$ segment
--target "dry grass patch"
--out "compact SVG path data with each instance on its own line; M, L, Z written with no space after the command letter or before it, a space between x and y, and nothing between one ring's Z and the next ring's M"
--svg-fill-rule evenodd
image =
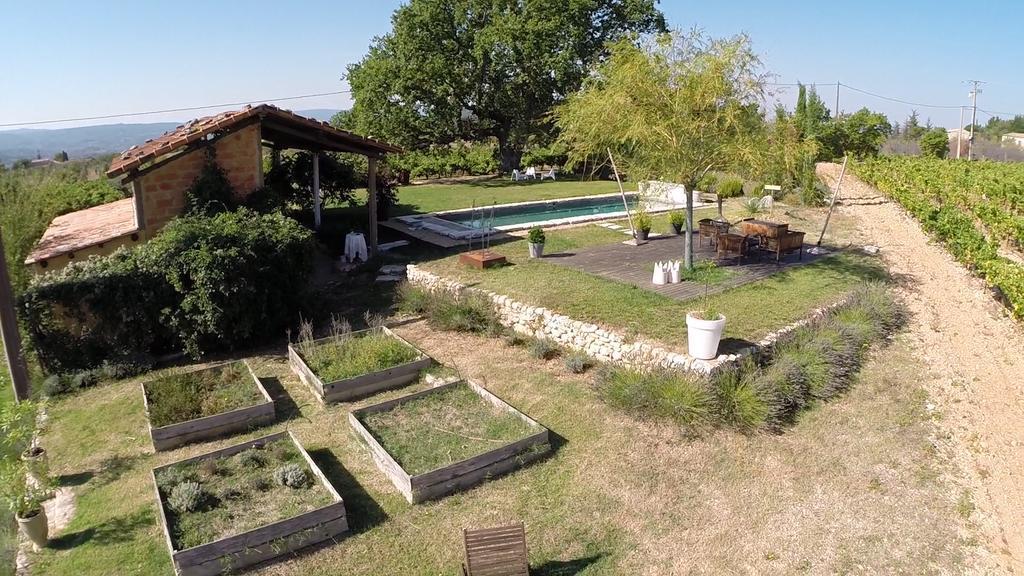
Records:
M519 440L540 430L520 418L487 402L463 382L401 404L387 411L373 413L362 416L361 421L393 458L411 475L421 474L458 462Z

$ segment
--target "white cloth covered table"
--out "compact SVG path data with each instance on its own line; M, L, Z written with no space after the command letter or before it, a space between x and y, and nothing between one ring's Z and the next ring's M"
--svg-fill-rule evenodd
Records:
M363 262L368 261L368 255L365 237L361 232L350 232L345 238L344 257L346 261L353 262L357 257Z

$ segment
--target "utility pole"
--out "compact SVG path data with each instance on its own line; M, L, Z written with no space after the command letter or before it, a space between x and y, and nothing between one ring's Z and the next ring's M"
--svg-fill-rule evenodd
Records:
M2 238L0 236L0 336L3 340L6 361L14 389L15 397L18 402L29 399L29 380L27 368L21 346L21 342L16 319L13 292L10 281Z
M975 136L975 130L977 106L977 95L982 91L977 87L984 82L976 80L969 80L973 84L973 88L969 95L972 99L972 115L968 154L968 160L973 160L973 147Z
M837 81L836 86L836 96L835 103L834 116L837 120L839 117L840 95L840 89L841 83Z
M956 159L961 159L961 145L963 129L963 125L964 107L960 105L960 116L959 129L957 133L957 138Z

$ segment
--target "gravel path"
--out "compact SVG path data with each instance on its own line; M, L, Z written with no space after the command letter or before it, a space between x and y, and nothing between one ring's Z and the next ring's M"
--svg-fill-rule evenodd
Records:
M965 502L964 511L979 530L984 553L980 553L975 566L980 573L1024 572L1024 343L1024 331L990 295L984 283L959 264L939 245L932 243L913 218L875 189L847 173L843 185L841 210L858 221L857 241L880 246L884 261L898 279L901 293L913 313L909 328L915 350L940 377L937 389L928 389L946 436L935 441L950 448L971 489L972 510ZM839 176L839 164L818 164L818 175L831 187Z

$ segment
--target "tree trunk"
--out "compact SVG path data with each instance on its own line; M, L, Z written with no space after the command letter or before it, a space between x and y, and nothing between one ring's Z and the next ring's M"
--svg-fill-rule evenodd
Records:
M684 249L684 268L689 271L693 269L693 247L692 243L693 235L693 188L684 186L684 190L686 194L686 211L685 226Z
M717 202L718 214L718 218L720 221L724 221L723 208L723 200L720 195L718 195Z
M499 151L501 164L499 169L504 173L511 173L512 170L519 169L523 154L522 146L514 143L510 142L508 136L499 136Z

